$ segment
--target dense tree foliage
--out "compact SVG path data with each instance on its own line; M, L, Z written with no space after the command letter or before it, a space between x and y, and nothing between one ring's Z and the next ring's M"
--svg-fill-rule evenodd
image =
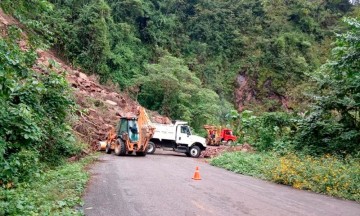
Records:
M255 1L241 0L232 1L204 0L169 1L119 0L40 0L32 1L18 0L14 1L4 0L0 5L7 11L12 13L32 29L39 33L72 63L100 76L103 81L111 80L119 84L122 89L137 89L140 102L146 107L155 109L174 118L191 119L192 112L196 95L187 102L179 99L184 97L181 89L165 96L162 87L151 88L149 82L161 82L166 78L156 71L150 69L152 65L162 65L161 61L169 55L179 60L188 73L196 80L196 84L208 98L195 102L201 107L207 106L211 98L214 104L226 101L233 102L234 81L238 74L245 74L253 80L251 87L262 110L279 110L280 104L271 102L273 95L290 96L301 99L292 89L307 80L306 73L314 70L323 63L328 52L329 42L339 18L352 10L353 6L348 0L322 0L308 1L304 0L276 1L259 0ZM197 123L191 123L197 127L213 118L218 119L219 115L215 111ZM178 85L187 86L186 79L180 79ZM143 77L149 75L149 71L154 72L148 79ZM168 73L167 78L174 75Z
M320 155L326 153L345 156L350 154L359 156L360 148L360 79L360 20L347 18L345 21L349 26L349 32L338 35L329 61L321 66L319 70L311 74L314 86L314 90L312 94L308 95L311 99L310 107L307 112L300 114L280 112L264 113L260 115L256 115L250 111L245 111L238 115L235 110L231 115L233 124L239 126L234 128L241 133L241 141L251 143L260 151L276 150L276 152L287 152L296 150L310 154Z
M185 64L183 60L169 55L165 55L159 59L158 64L149 64L145 65L146 76L137 77L134 82L138 82L139 94L138 99L141 104L147 104L152 110L159 110L164 114L179 119L190 121L195 128L201 128L204 122L213 123L219 122L222 115L223 117L225 113L221 113L222 107L228 109L232 106L224 100L222 103L219 97L214 91L206 88L202 88L200 79L192 72L189 69Z
M346 19L351 31L337 36L336 45L332 52L332 57L328 63L324 64L317 73L313 74L313 77L316 81L318 88L314 97L314 106L304 119L299 122L298 141L302 143L302 147L312 152L337 152L344 154L356 153L360 151L360 55L360 20L352 19Z
M59 75L49 70L42 74L36 72L31 69L37 57L32 47L29 51L22 51L18 44L18 40L21 33L19 29L11 28L8 33L8 39L0 38L0 140L0 186L7 183L9 188L15 183L26 180L39 173L41 164L56 165L60 163L62 158L76 153L81 148L75 146L75 140L72 134L67 118L73 104L70 93L69 88L64 76Z

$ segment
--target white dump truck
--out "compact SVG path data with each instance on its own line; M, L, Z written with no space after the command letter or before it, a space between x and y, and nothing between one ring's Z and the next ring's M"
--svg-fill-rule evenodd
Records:
M172 124L165 124L151 123L155 128L155 132L148 145L147 154L153 154L157 148L162 148L165 150L170 150L178 152L185 153L188 157L192 157L196 158L200 156L201 152L206 149L206 142L205 138L196 135L192 135L190 128L186 122L182 121L176 121Z

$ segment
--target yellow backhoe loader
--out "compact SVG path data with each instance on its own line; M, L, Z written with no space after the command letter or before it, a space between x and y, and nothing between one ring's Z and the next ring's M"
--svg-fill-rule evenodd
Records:
M131 116L121 117L119 122L117 128L111 128L107 136L105 152L109 154L114 150L115 155L121 156L135 152L137 156L145 156L147 152L148 142L152 137L154 133L155 128L151 124L150 120L146 113L145 109L141 107L138 107L136 116Z

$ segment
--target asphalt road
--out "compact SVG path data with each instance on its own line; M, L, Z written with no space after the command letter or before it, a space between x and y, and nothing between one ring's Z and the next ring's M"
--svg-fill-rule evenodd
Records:
M157 149L157 154L144 157L129 156L121 157L113 155L102 155L99 160L91 169L92 176L84 197L85 202L84 209L85 215L94 216L109 216L114 215L135 216L139 215L144 216L149 215L159 216L204 215L208 216L213 215L226 216L239 215L314 215L329 216L333 215L360 216L360 203L342 200L310 192L297 190L292 188L233 173L222 169L210 166L200 159L189 158L184 155L171 152L162 152ZM192 179L196 166L199 166L202 180L196 181Z

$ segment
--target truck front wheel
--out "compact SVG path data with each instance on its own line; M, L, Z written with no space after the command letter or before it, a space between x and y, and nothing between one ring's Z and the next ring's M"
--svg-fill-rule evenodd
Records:
M153 154L154 153L156 149L156 145L152 142L148 142L147 150L147 154Z
M228 140L226 143L227 146L231 146L233 143L233 141L232 140Z
M200 148L198 146L195 146L191 147L189 152L190 156L194 158L198 158L200 156L201 152Z

